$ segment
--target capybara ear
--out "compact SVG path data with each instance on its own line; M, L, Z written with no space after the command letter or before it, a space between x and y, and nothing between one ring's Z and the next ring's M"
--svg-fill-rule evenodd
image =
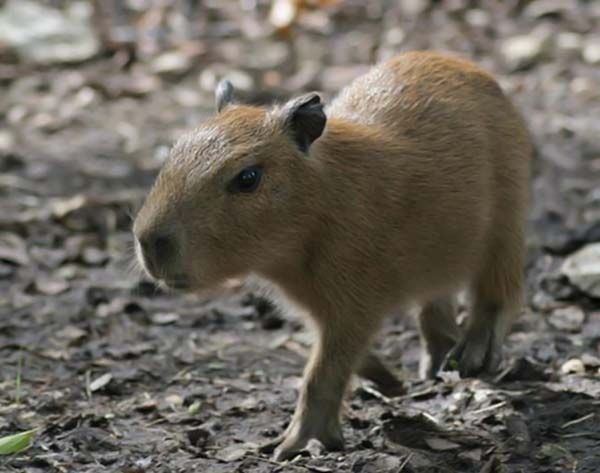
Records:
M217 113L220 113L226 106L234 101L234 88L230 81L226 79L222 79L218 84L215 93L215 100Z
M286 128L290 131L294 140L298 146L303 152L307 152L310 146L316 139L320 137L325 127L327 120L319 94L314 93L310 93L292 100L283 106L282 110Z

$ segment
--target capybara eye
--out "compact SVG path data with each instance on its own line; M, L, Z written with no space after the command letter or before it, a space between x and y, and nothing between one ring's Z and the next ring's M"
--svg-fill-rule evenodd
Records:
M258 186L260 182L262 174L262 168L256 166L252 166L247 168L243 170L234 178L229 187L230 192L242 192L249 193L254 191Z

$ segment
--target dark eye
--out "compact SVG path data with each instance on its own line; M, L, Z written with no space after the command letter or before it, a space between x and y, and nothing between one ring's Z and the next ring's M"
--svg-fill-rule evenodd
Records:
M258 186L260 182L262 174L262 168L257 166L253 166L245 169L240 172L233 180L230 184L229 188L230 192L240 192L249 193L254 191Z

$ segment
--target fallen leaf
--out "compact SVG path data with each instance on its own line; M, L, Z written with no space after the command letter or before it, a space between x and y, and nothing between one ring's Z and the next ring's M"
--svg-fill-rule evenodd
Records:
M154 399L150 399L145 401L141 404L135 407L135 410L139 412L145 413L150 412L156 410L158 406L158 402Z
M456 449L460 447L460 445L442 438L434 437L424 438L425 443L433 450L440 451L444 451Z
M70 341L75 341L84 337L87 335L87 332L73 325L68 325L60 329L57 333L56 331L56 336L61 339L64 339Z
M242 446L232 445L233 446L226 447L220 450L216 453L215 457L223 461L228 462L233 462L239 460L245 456L248 450Z
M159 325L165 325L173 323L179 320L180 316L176 313L171 312L167 313L157 313L152 315L152 323Z
M0 235L0 259L10 263L26 266L30 263L30 259L27 250L26 242L16 234L7 232L2 232Z
M579 359L575 358L567 361L561 367L561 373L566 374L581 374L585 372L585 368L584 363Z
M112 379L112 375L109 373L107 373L97 378L89 384L89 390L90 392L94 392L99 390L106 386Z
M479 462L481 461L482 453L483 453L482 449L478 448L477 449L471 450L464 452L459 453L458 455L460 458L464 458L475 462Z
M42 277L38 277L35 282L35 287L38 292L43 294L52 296L60 294L68 290L70 286L68 282L62 279L54 278Z
M17 453L28 448L30 446L33 436L37 429L33 429L31 430L12 435L0 438L0 455L7 455Z
M183 397L177 394L172 394L165 397L165 400L171 407L176 408L180 407L183 405L184 401Z

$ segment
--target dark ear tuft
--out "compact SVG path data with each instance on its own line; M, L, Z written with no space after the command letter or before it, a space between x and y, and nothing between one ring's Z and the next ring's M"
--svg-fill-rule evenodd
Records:
M234 88L230 81L226 79L222 79L218 84L215 93L215 98L217 113L221 112L223 108L234 101Z
M295 140L298 146L303 152L307 152L310 146L316 139L320 137L325 127L327 119L319 95L315 93L310 93L288 102L284 107L286 125L292 133Z

